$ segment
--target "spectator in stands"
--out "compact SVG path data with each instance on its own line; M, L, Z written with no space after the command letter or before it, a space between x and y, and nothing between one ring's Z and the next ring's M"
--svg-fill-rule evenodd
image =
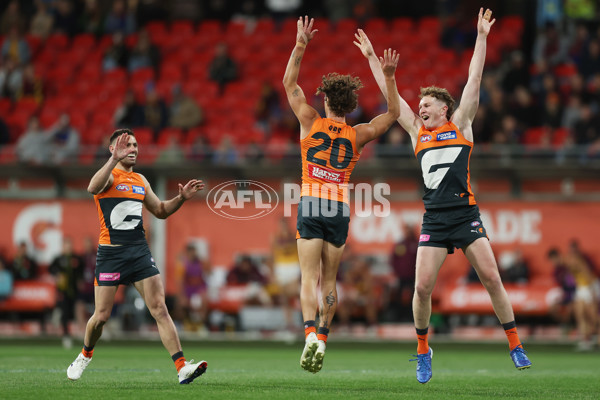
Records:
M282 111L281 102L279 94L270 81L265 81L262 86L260 96L257 102L254 114L256 119L257 123L263 131L269 134L279 123L282 117Z
M60 312L63 341L63 345L66 349L71 347L71 339L69 323L74 319L75 304L78 294L78 287L82 278L83 272L83 262L80 256L76 255L73 250L72 241L69 237L64 237L63 241L61 253L54 258L49 267L49 272L55 277L57 293L57 307Z
M9 57L0 59L1 64L0 67L0 97L10 98L15 100L22 86L23 78L23 73L22 68L20 68L16 61Z
M568 47L568 40L566 36L560 33L558 27L553 23L547 23L545 29L539 32L534 41L533 58L534 62L538 62L541 60L545 60L550 67L554 67L567 61Z
M565 330L569 325L573 319L574 301L576 285L575 279L569 269L565 264L558 248L554 247L547 252L547 257L553 268L553 276L556 284L559 285L562 290L561 296L556 303L551 305L551 313Z
M104 25L104 29L105 33L112 33L121 32L126 35L133 34L136 30L136 23L133 6L137 1L131 1L129 5L127 4L125 0L114 0L111 10L106 17Z
M54 33L62 33L71 36L75 35L78 31L77 16L71 0L56 0L54 3Z
M180 144L177 136L172 135L169 136L166 144L160 151L157 158L156 163L161 164L174 164L179 163L185 158L184 154L184 150Z
M26 25L26 20L24 16L23 16L19 7L19 0L11 0L8 4L4 12L0 18L0 35L4 35L8 33L12 28L23 29Z
M168 108L156 89L153 84L149 84L146 91L146 102L142 109L143 117L143 125L153 130L155 142L160 131L166 127L169 120Z
M293 316L294 309L293 307L294 301L299 294L300 278L300 267L296 242L295 229L290 228L287 218L281 217L278 222L278 226L274 236L271 241L272 282L274 285L278 303L283 306L288 329L292 329L294 325Z
M239 152L229 135L224 135L218 147L214 150L213 155L213 163L220 165L232 165L237 164L240 160Z
M519 129L524 130L539 125L539 110L536 106L533 98L530 92L524 86L519 86L514 90L514 95L509 108L508 113L517 119ZM502 109L499 114L500 120L498 124L494 124L491 126L500 126L502 117L507 111L506 109Z
M404 224L402 225L403 236L399 241L394 244L390 257L390 265L397 280L396 284L392 289L390 299L391 305L396 313L397 318L402 321L410 321L412 315L411 304L414 292L415 280L416 257L418 246L418 238L414 227Z
M188 158L193 161L199 162L209 160L213 157L213 150L205 136L197 136L191 145L190 150L188 154Z
M104 72L112 70L116 68L123 68L127 67L128 63L129 51L126 46L124 40L124 35L120 32L115 32L112 36L112 42L111 46L107 49L104 55L102 62Z
M525 64L523 54L519 51L514 51L510 57L510 62L502 80L502 88L508 93L512 93L517 86L529 87L529 73L528 66Z
M82 265L81 276L77 283L77 294L75 306L75 317L80 331L85 331L87 321L92 314L94 309L94 286L95 272L97 253L96 245L91 237L86 237L83 241L83 251L81 255Z
M33 98L36 102L41 104L44 96L44 82L40 77L36 76L34 66L31 62L24 67L23 71L23 75L21 83L21 86L16 95L16 99L18 100L22 98Z
M170 125L179 128L186 130L200 125L203 121L203 111L195 100L183 92L180 84L175 84L172 90L173 98L170 107Z
M29 119L27 130L19 138L17 142L16 149L17 156L19 161L25 163L37 165L42 165L48 163L50 159L50 144L51 138L49 132L44 131L41 126L37 117L34 116Z
M256 165L263 160L265 155L263 150L262 145L253 140L247 144L243 157L244 157L244 160L252 165Z
M524 284L529 281L529 269L527 260L525 259L521 250L517 248L511 251L506 251L500 254L498 264L502 281L508 283L519 283Z
M110 149L109 151L110 141L110 137L105 135L104 134L101 144L97 147L95 152L94 155L94 160L100 162L104 162L107 158L111 156Z
M38 37L42 39L46 39L52 31L54 23L54 18L51 12L49 11L47 2L40 0L35 1L36 12L32 18L30 23L30 27L29 31L32 36Z
M271 305L271 299L266 290L267 279L262 273L259 268L254 262L250 256L245 254L240 256L237 262L231 267L226 279L227 285L245 285L247 288L246 294L244 302L249 305Z
M598 300L600 296L598 279L595 275L591 267L586 259L578 249L570 246L565 256L565 264L575 279L576 287L574 299L574 311L578 329L579 337L579 341L577 349L581 351L589 351L593 349L592 335L596 333L598 325Z
M63 113L58 120L48 131L51 140L50 143L50 162L53 164L61 164L67 162L73 162L79 152L79 148L80 140L79 133L70 123L70 118L68 114Z
M350 268L342 272L341 280L340 303L336 312L342 327L348 327L351 318L359 318L365 321L368 328L374 328L377 324L377 307L379 296L376 295L374 278L371 271L372 261L368 258L362 257L352 259L350 263Z
M30 280L38 278L38 264L28 255L28 251L26 242L20 242L16 250L16 253L13 259L11 264L11 268L15 281L24 280Z
M595 38L590 41L585 52L584 52L580 62L578 66L579 71L587 82L594 74L600 73L600 36L599 38Z
M104 32L104 15L103 11L100 6L98 0L85 0L85 6L83 11L79 19L80 31L86 33L90 33L96 36L101 36Z
M157 72L160 64L161 56L160 51L157 46L151 43L148 33L144 28L139 32L137 41L130 53L128 63L128 69L131 73L137 70L137 69L151 67Z
M383 141L379 141L376 149L378 157L391 158L395 159L398 157L408 155L412 153L412 148L407 139L407 136L403 130L399 125L393 125L384 136L382 136Z
M559 95L555 92L551 92L546 96L541 113L541 121L543 121L543 124L550 127L554 129L561 127L563 112L562 106Z
M134 128L143 125L143 109L136 99L135 93L130 88L126 93L122 104L116 110L114 116L114 123L117 128ZM107 144L106 148L108 148Z
M15 62L18 67L29 62L31 57L31 51L29 45L16 27L12 27L2 45L1 52L2 59L10 59Z
M215 46L215 55L209 66L209 76L211 80L216 82L219 86L221 95L224 92L226 84L238 78L238 68L237 64L228 53L227 45L222 41Z
M188 244L182 257L181 262L183 269L182 273L183 295L181 299L184 316L184 325L186 330L191 331L195 331L203 329L208 320L209 305L208 288L208 276L210 273L210 264L199 256L196 246L192 244Z
M3 259L0 256L0 301L4 300L12 294L13 286L13 276L11 272L8 268Z
M580 110L580 118L574 125L575 140L576 144L581 145L589 146L600 140L600 117L593 110L591 104L583 104Z

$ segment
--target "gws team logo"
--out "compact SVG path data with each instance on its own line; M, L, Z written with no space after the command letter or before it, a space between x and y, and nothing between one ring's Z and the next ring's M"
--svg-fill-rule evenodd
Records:
M129 191L129 186L125 184L120 184L116 186L116 190L125 192L128 191Z
M420 141L423 143L429 142L432 138L432 136L428 134L424 134L426 135L421 136Z
M249 220L263 217L273 212L279 203L279 199L276 191L268 185L257 181L249 180L232 180L218 185L210 190L207 196L207 204L212 211L218 215L231 219L240 220Z

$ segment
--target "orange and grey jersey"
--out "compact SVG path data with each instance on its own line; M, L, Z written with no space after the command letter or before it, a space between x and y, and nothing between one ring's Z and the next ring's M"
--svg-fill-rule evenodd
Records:
M465 139L454 123L448 122L442 126L430 131L423 126L419 129L417 144L415 148L415 154L421 167L424 183L424 193L423 200L426 209L444 208L465 205L475 205L476 201L470 186L470 177L469 164L473 143Z
M357 150L356 135L356 130L345 123L326 118L319 118L314 123L308 136L301 140L302 168L302 196L310 196L348 203L348 184L352 172L360 156Z
M118 169L113 169L112 173L114 180L111 186L103 192L94 196L100 220L101 230L99 244L111 244L116 245L144 243L146 240L142 217L143 202L146 194L146 186L141 176L134 172L128 172Z

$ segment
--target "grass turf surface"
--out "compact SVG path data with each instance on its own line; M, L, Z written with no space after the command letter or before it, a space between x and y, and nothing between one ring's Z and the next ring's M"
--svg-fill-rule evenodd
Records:
M416 345L403 343L338 343L330 340L322 372L314 375L300 369L299 360L303 345L259 342L183 342L186 358L206 359L209 371L189 385L179 385L172 361L159 342L100 342L96 348L94 359L78 382L66 379L66 368L77 355L78 349L64 350L58 342L10 341L0 339L0 398L5 399L245 399L305 399L309 398L332 399L464 399L495 398L524 399L600 399L600 358L597 353L574 353L571 346L527 345L533 368L517 372L512 363L505 345L431 343L435 351L433 362L433 378L427 385L420 385L415 378L416 363L408 363Z

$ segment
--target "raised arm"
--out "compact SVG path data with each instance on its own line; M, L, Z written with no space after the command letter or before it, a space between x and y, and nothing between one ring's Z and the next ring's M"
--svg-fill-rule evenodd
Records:
M368 59L370 68L377 83L384 96L388 99L388 95L386 87L385 80L378 57L375 54L374 49L369 39L363 30L359 29L355 36L357 40L354 43L361 51L364 56ZM396 89L394 96L398 97L400 112L399 116L397 120L402 127L409 133L414 144L418 135L418 131L422 125L422 120L412 110L406 101L401 97Z
M484 15L481 7L478 16L477 30L478 32L473 54L469 68L468 79L463 91L459 105L450 120L457 125L467 140L473 140L471 125L476 113L479 104L480 88L486 53L486 41L491 27L494 23L496 19L490 20L492 12L488 8Z
M153 191L149 183L145 177L141 175L146 187L146 195L144 199L144 203L147 209L155 216L160 219L164 219L166 218L175 212L182 206L184 202L195 196L198 191L204 189L204 184L201 180L193 179L186 183L185 185L179 184L179 194L170 200L161 201Z
M128 156L130 153L136 150L132 147L128 147L129 136L126 132L116 138L116 140L112 150L110 159L96 172L90 181L87 189L89 193L91 193L95 195L104 191L113 181L112 171L118 163L121 160Z
M400 112L399 96L397 94L397 90L395 77L395 73L399 58L399 56L395 50L389 49L384 51L384 57L379 59L381 73L384 79L388 107L387 112L376 117L367 124L361 124L356 126L358 150L361 151L365 144L377 138L386 132L399 116Z
M296 24L298 28L296 38L296 43L289 60L284 74L283 83L289 103L294 113L298 119L301 125L302 135L305 130L307 134L313 123L319 116L318 112L307 103L305 95L297 82L301 62L307 45L313 38L317 30L312 30L314 19L309 20L307 16L303 19L301 16Z

